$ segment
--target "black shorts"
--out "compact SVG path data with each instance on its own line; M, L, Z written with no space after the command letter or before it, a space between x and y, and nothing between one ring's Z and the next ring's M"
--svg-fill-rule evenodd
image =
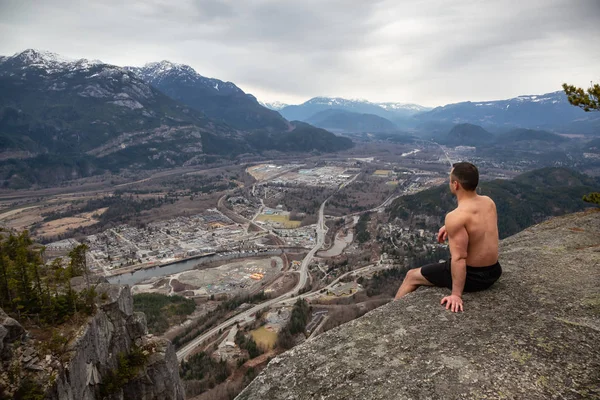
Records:
M464 292L473 292L487 289L495 283L500 277L502 273L502 269L498 261L496 264L485 267L473 267L467 266L467 271L465 283ZM435 286L452 289L451 260L443 262L425 265L421 269L421 274L431 283Z

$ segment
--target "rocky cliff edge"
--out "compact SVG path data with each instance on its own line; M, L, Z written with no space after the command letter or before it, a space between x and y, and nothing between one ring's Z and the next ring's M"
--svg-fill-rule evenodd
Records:
M503 276L491 290L464 295L465 313L453 314L440 306L440 300L449 291L436 288L422 288L402 300L390 303L301 345L272 360L264 371L238 396L237 400L317 399L321 400L350 399L600 399L600 212L596 210L557 218L535 226L501 242L500 261L504 270Z
M95 288L99 295L96 312L80 328L75 338L66 345L64 353L60 358L44 353L44 345L29 338L20 324L0 310L0 389L4 388L9 393L13 392L23 379L30 379L40 384L45 394L43 399L60 400L94 400L98 399L123 400L127 399L146 400L180 400L184 398L184 392L178 373L178 364L173 346L168 340L147 335L145 314L133 312L133 298L129 287L100 283ZM126 358L134 350L143 355L143 364L129 371L133 376L118 382L120 358Z

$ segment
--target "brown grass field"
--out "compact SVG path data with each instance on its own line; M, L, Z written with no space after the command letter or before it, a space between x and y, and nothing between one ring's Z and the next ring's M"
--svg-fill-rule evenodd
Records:
M90 212L82 213L72 217L67 217L54 220L45 223L40 227L36 233L39 236L53 236L67 232L69 229L73 230L77 228L92 225L99 221L93 216L98 216L105 212L108 208L103 208Z
M294 221L289 219L289 216L285 215L270 215L262 214L257 217L258 222L259 220L264 222L269 221L278 223L282 224L285 228L290 229L297 228L301 225L301 221Z
M277 333L274 332L267 329L264 326L250 332L253 338L259 347L270 350L274 347L277 340Z

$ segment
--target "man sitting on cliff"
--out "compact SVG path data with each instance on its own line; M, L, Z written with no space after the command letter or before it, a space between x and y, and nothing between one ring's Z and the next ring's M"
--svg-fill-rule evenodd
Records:
M441 263L431 264L409 271L396 295L396 300L413 291L423 285L451 288L452 294L443 298L440 302L453 312L463 311L462 293L485 290L498 280L502 272L498 259L498 234L496 205L490 197L478 195L475 190L479 180L479 172L475 165L466 162L454 163L450 176L450 190L457 197L458 205L456 209L446 215L444 226L438 231L438 242L443 243L448 237L451 256L450 260Z

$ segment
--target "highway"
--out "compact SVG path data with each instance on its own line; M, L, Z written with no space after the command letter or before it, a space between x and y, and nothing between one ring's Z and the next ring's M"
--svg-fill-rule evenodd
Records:
M414 141L419 141L425 143L430 144L432 143L438 146L445 156L451 168L452 168L453 163L445 149L438 143L433 140L433 139L429 141L427 140L421 140L417 139Z
M379 266L379 267L374 264L371 264L364 267L354 270L348 272L344 274L337 278L325 287L315 291L303 294L298 296L298 298L309 299L317 296L321 296L320 292L324 290L326 291L333 288L341 280L347 276L351 275L355 276L360 273L370 270L374 268L374 272L375 271L381 270L389 268L386 266L383 267ZM281 301L281 304L288 305L292 305L298 299L294 298L295 299L288 299Z

